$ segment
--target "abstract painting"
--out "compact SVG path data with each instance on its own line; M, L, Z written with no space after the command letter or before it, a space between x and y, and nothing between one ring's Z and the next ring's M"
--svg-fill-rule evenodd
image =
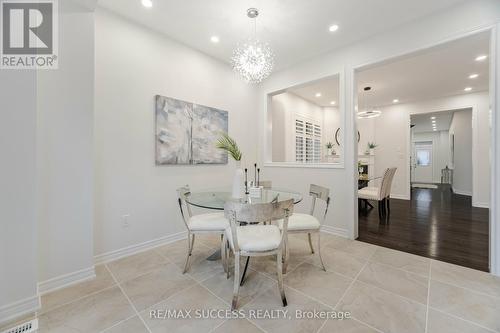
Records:
M221 132L228 132L228 112L214 108L209 107L171 98L158 95L155 97L156 129L156 165L162 165L183 164L187 165L192 164L227 164L228 160L227 152L221 150L216 148L216 143Z

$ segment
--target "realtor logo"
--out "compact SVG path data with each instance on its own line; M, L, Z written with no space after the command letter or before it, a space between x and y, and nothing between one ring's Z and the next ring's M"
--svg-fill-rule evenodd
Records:
M0 0L1 35L0 68L5 69L56 69L58 64L57 57L58 17L57 4L57 0Z

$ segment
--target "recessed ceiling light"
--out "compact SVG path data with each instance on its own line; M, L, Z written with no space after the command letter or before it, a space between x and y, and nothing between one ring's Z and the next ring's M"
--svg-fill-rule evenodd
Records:
M329 29L330 32L334 32L338 30L339 28L340 27L336 24L334 24L330 26Z
M487 59L488 56L486 55L479 55L481 56L477 56L475 59L475 61L485 61L483 60Z
M432 120L432 123L435 124L436 124L436 120Z
M399 103L399 99L393 99L393 103Z
M220 40L219 37L214 35L215 36L211 36L210 41L213 43L219 43Z
M436 127L435 129L434 127L433 131L437 131Z
M464 91L468 92L472 90L472 88L471 87L467 87L463 89L465 90Z
M433 116L432 115L431 120L435 120L436 118L437 117Z
M323 95L319 92L314 95L319 98L320 97Z
M151 8L153 5L152 1L150 0L141 0L141 2L144 7Z
M331 101L330 103L331 105L335 105L336 103L336 101Z
M478 78L479 75L477 74L471 74L470 76L469 74L469 79L474 79Z

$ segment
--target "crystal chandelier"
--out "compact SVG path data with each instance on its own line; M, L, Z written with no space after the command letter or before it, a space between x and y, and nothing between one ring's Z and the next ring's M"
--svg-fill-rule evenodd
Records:
M247 16L254 20L254 35L246 40L238 44L232 55L231 62L234 71L240 75L244 80L250 83L259 83L271 74L274 64L274 55L272 50L267 43L259 41L256 36L256 19L259 14L258 10L255 8L251 8L247 10Z

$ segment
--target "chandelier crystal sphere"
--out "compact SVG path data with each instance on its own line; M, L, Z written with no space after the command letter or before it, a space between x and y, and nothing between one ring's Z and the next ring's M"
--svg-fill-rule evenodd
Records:
M238 44L231 57L231 63L233 70L243 78L247 83L259 83L270 75L274 66L274 54L268 43L262 42L257 39L257 34L256 19L259 15L259 10L256 8L249 8L247 11L247 16L253 20L254 30L253 36Z
M250 38L239 44L233 52L231 63L234 71L240 75L244 80L250 83L259 83L270 75L274 66L274 55L268 43L262 42L255 38Z

